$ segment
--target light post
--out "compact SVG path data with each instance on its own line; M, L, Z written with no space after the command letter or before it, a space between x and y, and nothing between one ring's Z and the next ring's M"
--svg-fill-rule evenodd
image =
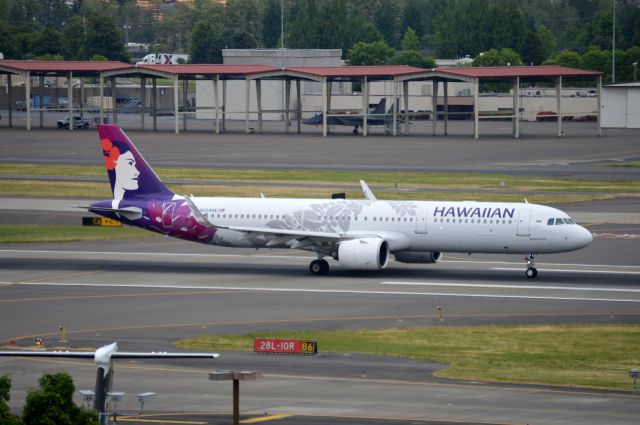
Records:
M637 79L637 72L638 62L633 62L633 81L636 81Z
M612 0L613 6L613 12L612 33L612 83L615 83L615 44L616 22L616 0Z
M127 24L126 23L123 27L123 28L125 32L125 48L128 49L128 30L132 29L131 28L131 25Z

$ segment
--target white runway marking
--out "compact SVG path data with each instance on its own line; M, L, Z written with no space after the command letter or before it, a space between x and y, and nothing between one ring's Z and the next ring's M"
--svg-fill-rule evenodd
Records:
M606 274L613 274L636 275L640 275L640 272L628 271L616 271L598 270L576 269L573 270L569 269L538 269L539 272L548 272L571 273L583 273ZM507 268L493 267L495 268L490 268L491 270L506 271L522 271L522 268Z
M25 282L15 283L15 285L32 286L107 287L140 288L171 289L223 290L232 291L263 292L296 293L337 294L362 295L383 295L416 296L457 297L482 298L539 300L566 301L605 302L636 303L640 304L640 299L591 298L577 297L566 297L519 295L488 294L454 293L422 292L388 291L354 290L332 290L297 288L246 287L236 286L217 286L173 285L141 284L83 283L53 282L37 282L33 283ZM0 282L1 284L10 282Z
M0 253L34 253L57 254L70 254L75 255L86 254L90 255L139 256L170 257L217 257L240 258L276 258L299 259L315 259L315 256L274 255L250 254L232 254L178 253L139 252L128 252L98 251L77 251L55 250L0 250Z
M640 289L627 289L615 288L593 287L579 287L557 286L542 286L520 285L508 285L486 284L468 284L448 283L426 282L411 282L385 281L380 283L382 285L394 285L417 286L457 287L482 288L518 289L562 290L575 291L592 291L617 292L640 293Z

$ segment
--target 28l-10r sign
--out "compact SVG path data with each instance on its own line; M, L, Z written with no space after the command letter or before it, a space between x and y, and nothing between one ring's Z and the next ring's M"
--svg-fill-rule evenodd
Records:
M261 353L286 354L317 354L317 346L316 341L298 340L272 339L268 338L254 338L254 352Z

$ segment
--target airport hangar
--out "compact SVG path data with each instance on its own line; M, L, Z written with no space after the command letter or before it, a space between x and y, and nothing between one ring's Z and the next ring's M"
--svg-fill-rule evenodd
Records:
M246 86L244 108L245 132L251 134L250 115L257 115L259 133L262 129L263 112L278 112L284 115L285 132L289 132L290 113L295 111L299 133L302 113L316 111L302 111L300 81L320 81L322 88L323 137L328 134L327 117L332 115L331 100L331 83L344 81L359 82L362 87L363 136L368 134L367 117L369 113L369 87L372 82L391 81L393 105L399 105L399 99L403 98L403 108L393 108L391 114L391 134L409 134L409 121L414 116L409 109L409 82L430 81L433 87L431 111L438 111L438 86L443 83L443 113L431 113L432 135L436 135L436 125L439 115L444 119L443 135L447 135L450 111L448 83L453 82L467 82L473 86L473 134L476 139L480 137L479 124L481 119L509 119L512 123L512 133L515 138L520 138L521 83L551 82L555 84L557 135L563 136L562 118L565 113L562 108L562 91L563 79L570 78L593 80L597 83L597 109L590 114L597 120L597 134L601 135L602 127L601 112L602 73L557 66L449 67L425 69L405 65L304 67L276 67L264 65L238 64L133 65L122 62L68 61L35 61L1 60L0 73L7 75L8 97L8 127L13 125L12 107L13 100L11 75L19 75L25 79L24 99L31 99L32 78L39 77L38 87L43 90L45 76L62 77L67 79L68 111L83 114L84 102L79 110L73 109L73 78L80 78L80 98L84 101L84 78L90 77L99 79L99 122L105 122L106 113L111 112L113 123L117 123L118 107L105 108L105 80L109 81L111 105L117 105L117 78L139 78L142 96L140 109L140 129L145 130L145 106L148 102L156 131L157 78L173 81L173 114L175 118L174 132L180 132L180 116L183 118L182 131L187 130L187 115L193 113L187 110L187 92L189 80L209 80L213 82L213 95L214 131L219 134L225 130L226 115L231 112L226 109L227 81L244 81ZM480 83L504 82L512 84L512 107L509 112L498 115L481 115L479 109ZM280 110L263 110L261 82L266 80L280 80L285 82L284 108ZM31 129L31 111L39 111L40 126L43 127L43 107L32 108L31 102L25 102L27 131ZM290 110L291 81L296 83L297 109ZM251 110L251 85L254 81L256 110ZM146 98L148 78L152 86L150 103ZM182 81L182 105L180 105L180 81ZM400 123L404 124L402 131L398 131Z

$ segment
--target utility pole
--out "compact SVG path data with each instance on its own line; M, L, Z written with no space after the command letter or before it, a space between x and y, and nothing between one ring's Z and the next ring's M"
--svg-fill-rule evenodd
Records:
M615 52L616 18L616 0L613 0L613 13L612 34L612 83L615 83Z

